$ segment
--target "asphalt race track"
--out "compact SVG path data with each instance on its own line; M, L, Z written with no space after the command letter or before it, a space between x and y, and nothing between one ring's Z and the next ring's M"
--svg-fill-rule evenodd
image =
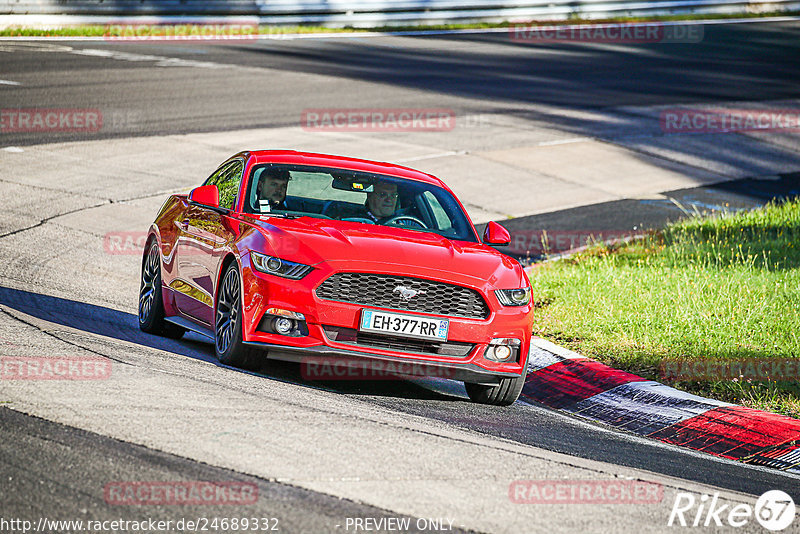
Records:
M81 133L79 139L117 135L148 135L296 125L302 109L343 107L452 108L462 113L500 112L544 119L553 126L575 132L580 125L571 119L547 114L545 105L585 109L677 103L780 100L795 97L800 54L796 23L706 26L703 42L628 46L581 43L533 43L511 40L506 33L403 37L272 40L213 46L202 43L29 42L25 44L0 42L0 48L11 47L12 54L4 54L2 72L4 79L23 83L24 91L3 87L3 108L54 107L99 108L118 121L92 136ZM7 145L46 141L40 135L4 135ZM141 55L163 58L157 69ZM77 52L58 52L60 44L74 48ZM196 68L182 68L180 61L196 62ZM49 143L62 137L51 132L46 138Z
M798 189L798 133L670 136L657 131L659 109L678 105L797 108L800 74L800 22L706 26L703 42L679 44L515 43L504 33L403 37L356 37L227 43L0 42L0 81L0 109L98 109L103 127L76 132L0 130L0 356L95 356L111 360L111 376L97 381L0 381L0 519L128 520L233 517L275 518L282 532L399 531L386 523L372 530L352 518L407 519L416 531L551 532L662 532L666 525L677 493L719 494L720 503L753 503L761 493L780 488L800 503L800 477L732 462L629 435L522 402L505 409L470 404L462 385L438 379L318 382L304 380L296 366L268 362L255 374L216 363L212 344L193 334L178 342L145 335L136 325L140 256L108 239L144 232L167 193L198 185L224 157L244 148L298 148L395 161L438 174L457 192L476 221L509 220L509 226L547 227L583 213L583 228L626 230L659 225L671 217L650 210L677 190L689 206L740 202L743 208ZM444 132L318 133L298 126L303 111L310 108L447 108L459 116L459 128ZM643 480L661 484L664 498L649 504L515 504L508 497L511 482L536 479ZM117 506L103 492L109 483L153 480L243 482L259 488L255 505ZM574 164L578 145L589 162L573 171L609 177L603 185L577 182L557 168ZM534 146L546 155L520 163L522 151ZM632 176L618 176L613 162L623 162ZM729 531L760 532L755 523Z

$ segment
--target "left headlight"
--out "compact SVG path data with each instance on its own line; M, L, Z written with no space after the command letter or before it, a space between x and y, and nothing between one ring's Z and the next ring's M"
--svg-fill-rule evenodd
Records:
M265 273L296 280L301 279L313 270L312 266L286 260L280 258L251 251L251 257L253 266L259 271Z
M512 289L495 290L495 293L500 303L505 306L523 306L529 304L531 299L531 289L528 287L524 288Z

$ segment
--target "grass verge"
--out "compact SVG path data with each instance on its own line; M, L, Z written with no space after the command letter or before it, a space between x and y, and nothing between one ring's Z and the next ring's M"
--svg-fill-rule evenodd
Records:
M678 21L732 19L751 19L786 16L800 16L800 11L778 11L774 12L722 14L692 14L640 17L617 17L601 19L583 19L576 15L565 20L488 23L424 24L412 25L383 26L359 28L348 26L340 28L313 25L291 26L259 26L258 31L260 35L327 33L384 32L427 31L503 28L509 27L513 24L517 25L556 26L560 25ZM130 26L116 23L107 25L80 25L51 28L16 27L0 29L0 37L101 37L105 36L118 37ZM193 24L181 25L164 25L175 26L198 27L204 24Z
M800 367L800 199L752 211L685 220L636 242L617 246L595 245L573 257L538 265L531 278L538 309L534 323L535 333L609 365L701 395L793 416L800 417L800 387L797 373L773 370L767 380L747 374L726 379L666 380L661 364L675 360L685 364L786 359Z

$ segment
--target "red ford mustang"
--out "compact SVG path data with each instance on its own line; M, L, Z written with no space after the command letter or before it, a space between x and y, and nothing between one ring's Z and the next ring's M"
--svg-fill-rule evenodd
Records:
M509 232L495 223L488 223L481 242L469 217L451 191L436 177L397 165L333 156L289 151L240 152L226 161L201 185L186 195L172 195L163 205L149 231L142 264L138 324L146 332L179 338L187 328L212 338L221 363L253 369L267 358L300 362L317 370L333 361L348 369L387 369L410 375L435 375L464 381L469 398L477 402L507 406L517 399L524 382L532 323L530 283L519 262L486 245L509 244Z

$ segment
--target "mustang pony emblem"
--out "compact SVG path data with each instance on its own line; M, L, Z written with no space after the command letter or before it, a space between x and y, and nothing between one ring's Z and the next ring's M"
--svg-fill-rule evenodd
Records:
M401 285L394 288L393 293L399 293L402 300L409 300L414 297L418 295L425 294L425 291L420 291L411 289Z

